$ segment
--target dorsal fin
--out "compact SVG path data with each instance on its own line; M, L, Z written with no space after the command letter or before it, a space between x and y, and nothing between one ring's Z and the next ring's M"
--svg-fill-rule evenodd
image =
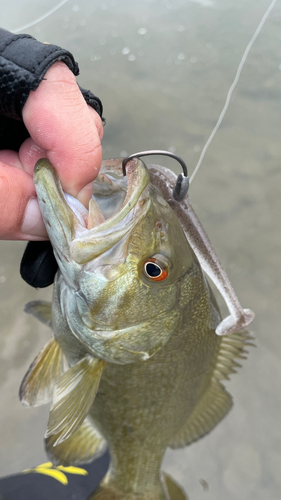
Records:
M210 384L204 395L199 401L183 426L173 437L172 441L168 444L172 448L178 448L183 447L201 437L212 430L222 419L232 407L232 398L221 383L221 379L228 379L230 374L236 372L235 368L241 366L233 359L238 358L245 358L245 345L254 345L251 341L252 337L247 331L227 336L221 338L220 346Z
M92 405L96 395L103 370L107 362L94 358L88 354L85 357L73 366L62 375L55 384L48 425L45 438L54 435L59 434L59 436L52 446L56 446L70 437L81 425L88 413Z
M44 324L45 324L51 328L52 313L51 312L52 306L50 302L42 301L31 301L25 305L24 310L27 314L31 314L32 315Z
M55 465L62 465L66 466L71 465L76 465L88 463L102 454L106 448L106 442L102 436L97 430L89 417L86 418L80 427L67 439L54 447L54 443L59 439L59 434L53 435L49 437L45 440L45 447L49 458L53 463Z
M19 396L22 403L26 406L39 406L47 403L51 401L54 385L56 381L63 373L63 354L60 346L53 336L38 354L31 365L22 382L20 387Z

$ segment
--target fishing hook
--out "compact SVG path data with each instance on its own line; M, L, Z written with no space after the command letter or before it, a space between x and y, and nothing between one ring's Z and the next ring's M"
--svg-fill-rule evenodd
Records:
M172 152L160 150L153 150L147 151L140 152L130 155L123 159L122 164L122 168L124 176L126 176L126 171L125 167L128 161L134 158L138 158L142 156L158 155L162 155L170 157L174 159L179 162L182 167L183 172L178 177L173 192L173 196L176 201L182 201L186 195L188 191L189 185L189 180L187 168L185 163L182 158Z

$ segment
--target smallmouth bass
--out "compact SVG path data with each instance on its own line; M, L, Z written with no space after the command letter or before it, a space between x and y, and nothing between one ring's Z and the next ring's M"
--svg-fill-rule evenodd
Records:
M20 391L21 402L29 407L51 402L50 414L45 440L48 456L55 463L66 465L89 462L103 452L107 443L111 456L110 470L90 499L109 500L174 500L185 497L179 487L159 470L167 447L183 447L211 431L232 407L232 399L220 381L240 366L234 359L243 357L245 344L250 344L250 335L246 332L221 337L215 333L222 320L216 301L176 214L175 202L170 201L165 186L161 189L161 171L155 167L148 169L140 159L133 159L126 166L127 177L123 177L120 160L105 161L95 184L93 196L87 211L75 198L63 193L56 173L47 159L37 162L34 177L39 203L59 267L55 280L52 304L41 302L28 303L25 310L52 327L54 335L33 362L22 383Z

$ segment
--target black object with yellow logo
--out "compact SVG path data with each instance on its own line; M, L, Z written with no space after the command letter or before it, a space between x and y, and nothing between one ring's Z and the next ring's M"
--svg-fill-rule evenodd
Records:
M74 467L64 467L60 466L56 467L49 462L27 470L20 474L16 475L12 475L4 478L0 478L0 500L86 500L91 493L98 487L109 466L109 454L107 453L93 462L84 466Z

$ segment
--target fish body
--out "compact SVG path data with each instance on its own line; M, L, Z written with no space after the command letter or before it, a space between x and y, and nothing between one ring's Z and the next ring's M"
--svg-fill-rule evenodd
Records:
M178 219L168 202L150 181L149 171L140 160L131 160L127 168L127 179L123 178L120 161L105 162L96 185L88 214L78 202L62 192L58 178L50 164L44 159L36 168L35 181L40 206L59 266L55 281L52 309L40 302L28 305L26 310L53 327L54 337L36 358L22 383L20 397L28 407L51 401L50 417L46 434L46 449L52 460L65 465L83 463L100 454L107 443L111 456L111 466L101 485L91 498L96 499L142 500L184 498L180 488L169 478L159 471L167 447L182 447L206 434L224 417L231 407L232 399L221 383L238 365L233 359L242 356L244 345L250 339L246 332L220 338L215 332L221 318L216 301Z

